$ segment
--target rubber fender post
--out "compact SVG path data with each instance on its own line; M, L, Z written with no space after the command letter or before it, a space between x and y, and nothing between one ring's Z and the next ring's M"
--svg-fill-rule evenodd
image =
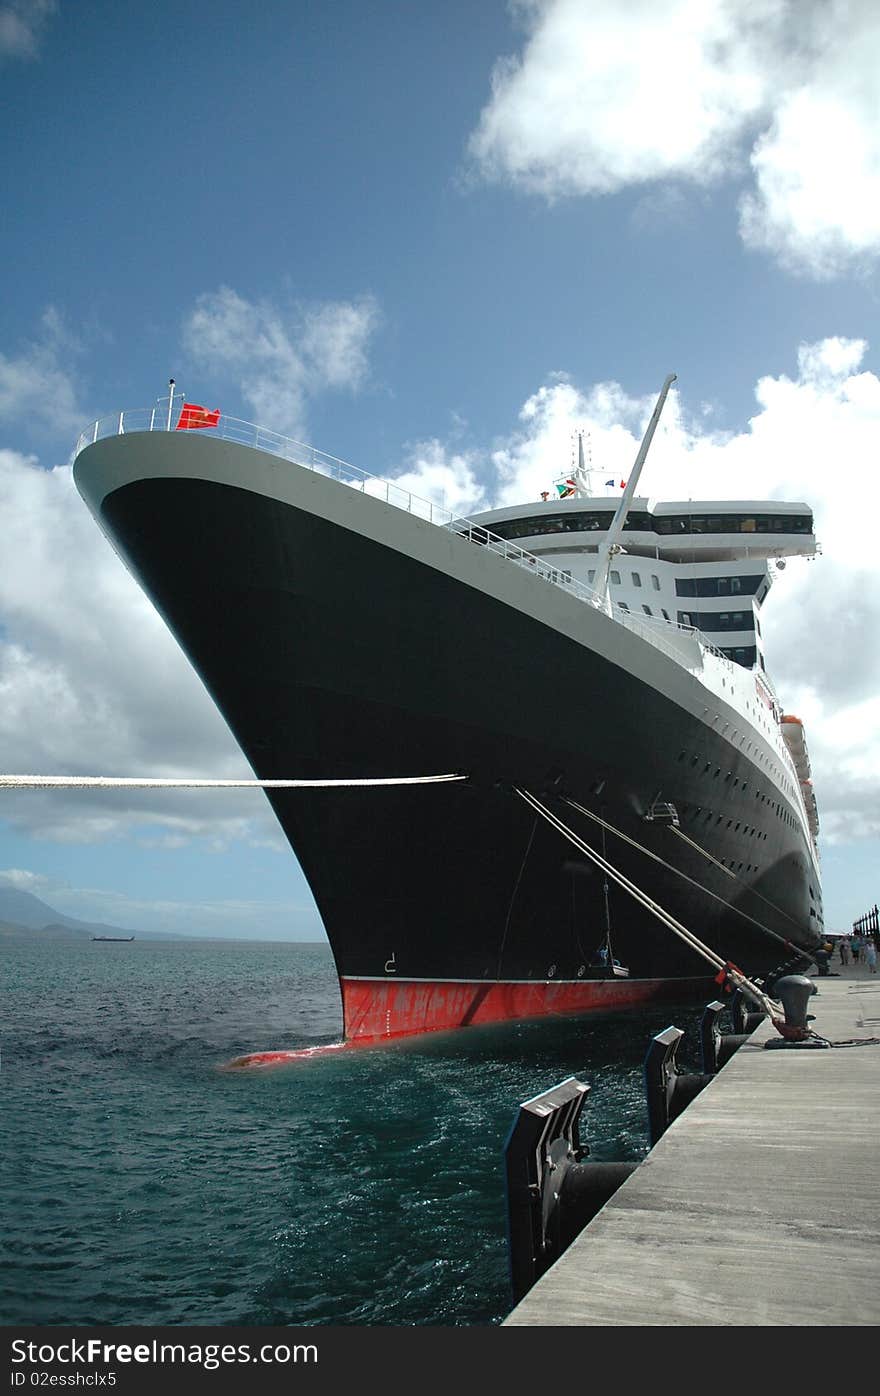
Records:
M650 1143L653 1148L668 1127L712 1078L711 1074L688 1074L677 1071L675 1056L683 1034L681 1029L671 1026L652 1039L644 1064L644 1073Z
M734 1033L749 1035L763 1022L767 1015L764 1011L754 1009L751 1002L741 990L737 989L734 994L731 1006L731 1014L733 1022Z
M722 1034L717 1021L726 1006L721 1002L716 1000L707 1005L702 1018L700 1028L702 1066L704 1074L714 1075L725 1065L744 1042L748 1041L750 1034Z
M590 1087L572 1077L520 1106L505 1147L509 1260L514 1303L518 1301L556 1260L637 1167L638 1163L597 1163L580 1161L589 1150L579 1143L579 1118Z
M551 1218L559 1197L563 1177L569 1166L580 1161L579 1118L590 1086L571 1077L520 1106L505 1145L505 1172L510 1273L514 1302L518 1302L557 1257L552 1252Z
M549 1230L554 1250L553 1261L562 1254L639 1166L637 1162L593 1162L573 1163L564 1174L559 1192L558 1204L551 1216Z

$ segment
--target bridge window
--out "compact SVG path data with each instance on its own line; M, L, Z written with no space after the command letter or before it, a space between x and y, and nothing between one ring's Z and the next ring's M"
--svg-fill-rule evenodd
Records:
M770 514L746 515L727 513L718 515L684 515L656 517L654 521L655 532L662 535L689 534L775 533L780 534L810 534L813 530L812 514L796 514L774 515Z
M712 633L736 630L754 630L754 615L752 611L713 612L700 611L702 612L678 612L680 623L692 625L707 633ZM683 620L686 615L689 620Z
M751 576L676 578L675 582L676 594L686 596L719 596L733 593L751 595L756 593L763 579L760 573Z
M720 652L730 659L744 667L754 667L757 655L757 651L755 646L739 646L731 648L721 648Z

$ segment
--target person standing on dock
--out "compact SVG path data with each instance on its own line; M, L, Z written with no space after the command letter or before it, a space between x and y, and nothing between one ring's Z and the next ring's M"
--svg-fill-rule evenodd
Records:
M849 941L848 937L844 936L840 938L839 951L842 967L846 967L850 964L851 958Z
M857 933L852 936L851 943L851 949L853 961L856 965L859 961L861 948L862 948L862 941L860 935Z
M867 937L865 944L865 957L870 973L876 974L877 970L877 949L873 937Z

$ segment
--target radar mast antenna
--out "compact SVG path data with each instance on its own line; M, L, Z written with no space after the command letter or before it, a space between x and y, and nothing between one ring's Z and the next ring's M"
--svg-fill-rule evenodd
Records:
M578 448L578 454L577 465L573 473L573 477L577 490L578 495L584 497L592 497L592 489L590 483L590 470L585 463L583 439L584 435L583 430L578 430L577 434Z
M597 560L594 605L608 614L612 614L609 590L609 578L613 557L623 550L619 541L634 493L670 388L678 376L673 373L666 377L640 447L623 494L603 544L599 548Z

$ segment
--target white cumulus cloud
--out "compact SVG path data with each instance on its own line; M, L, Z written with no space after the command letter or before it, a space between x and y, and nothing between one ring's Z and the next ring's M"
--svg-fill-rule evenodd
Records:
M690 414L676 388L670 393L638 491L656 499L781 499L811 507L823 555L815 562L793 559L778 579L762 616L768 666L784 706L805 720L825 839L834 841L880 834L880 706L873 697L880 689L880 554L857 522L880 515L880 476L876 462L880 425L880 378L863 368L865 341L831 337L799 348L793 374L765 375L755 385L756 411L742 431L721 433L699 407ZM492 447L444 450L441 442L411 454L403 469L407 489L441 503L440 491L457 485L454 508L463 513L536 499L570 471L576 431L584 431L598 494L609 477L619 484L607 492L617 497L634 461L656 397L633 397L618 382L598 383L584 391L559 374L525 401L518 426Z
M11 3L0 6L0 58L32 59L38 55L40 41L47 21L57 10L57 0L11 0Z
M253 411L256 423L293 436L305 436L308 402L315 394L330 389L358 390L368 378L368 347L379 320L377 302L369 295L356 300L293 306L287 310L267 301L251 302L226 286L200 296L184 323L184 345L200 367L233 380Z
M869 0L632 0L626 5L610 0L513 0L511 7L527 32L521 54L499 60L492 75L491 96L469 141L469 153L479 173L551 199L568 195L596 195L668 181L707 185L723 178L752 178L741 199L741 235L748 245L770 251L793 270L819 277L831 276L880 252L880 114L876 77L880 63L880 9Z
M43 315L39 334L12 356L0 353L0 422L21 421L31 433L50 432L69 435L81 427L86 415L77 400L77 388L71 365L80 350L79 342L67 329L56 308L49 306Z
M44 470L35 458L0 449L0 515L4 520L4 556L0 576L0 766L4 772L25 774L192 775L246 779L252 774L213 704L165 626L102 535L77 494L69 465ZM94 841L149 827L186 837L205 836L219 844L234 837L263 841L279 837L260 793L230 792L217 801L217 793L188 792L185 798L160 792L72 792L65 794L21 791L4 801L4 816L16 827L64 841Z

